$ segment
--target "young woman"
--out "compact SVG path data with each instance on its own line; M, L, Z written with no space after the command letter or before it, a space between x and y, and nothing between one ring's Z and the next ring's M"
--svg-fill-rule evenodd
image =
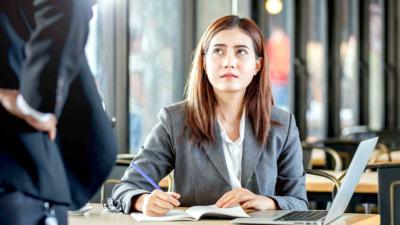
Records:
M159 114L159 123L152 129L134 162L156 181L160 180L174 169L174 192L168 193L156 190L134 169L128 169L120 184L114 188L112 198L121 204L123 212L142 211L147 215L156 216L164 215L171 209L179 205L185 206L215 204L219 207L230 207L239 204L244 208L252 208L257 210L276 209L290 209L303 210L307 209L307 202L305 184L305 175L302 163L302 150L295 121L292 115L273 106L273 101L262 32L251 20L227 15L215 21L207 28L196 49L187 85L185 101L163 108Z

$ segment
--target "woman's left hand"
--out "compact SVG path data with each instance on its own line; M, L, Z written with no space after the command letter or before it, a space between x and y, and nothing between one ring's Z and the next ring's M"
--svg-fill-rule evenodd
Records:
M272 209L277 209L276 203L270 198L269 197L257 195L253 193L247 189L243 188L237 188L226 193L217 201L215 205L220 208L227 208L232 207L236 205L241 205L242 208L247 209L263 210Z

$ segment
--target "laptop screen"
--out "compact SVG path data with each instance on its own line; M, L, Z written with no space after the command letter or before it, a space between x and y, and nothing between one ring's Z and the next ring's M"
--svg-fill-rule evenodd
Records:
M371 139L365 140L360 143L354 156L349 167L342 183L339 189L337 194L334 199L331 207L325 219L324 224L327 224L339 217L344 213L350 201L352 196L363 173L366 166L371 155L374 150L378 140L378 137L376 137Z

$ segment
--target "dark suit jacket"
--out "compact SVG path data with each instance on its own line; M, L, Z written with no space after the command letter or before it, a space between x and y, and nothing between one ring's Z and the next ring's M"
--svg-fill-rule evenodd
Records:
M22 121L11 115L0 106L0 185L10 187L38 197L56 202L70 204L71 210L80 207L95 193L113 166L116 152L116 144L110 121L106 115L92 75L89 69L84 51L88 30L88 23L91 17L91 0L37 0L33 1L23 0L1 0L0 7L0 88L18 89L28 104L38 111L54 113L58 117L57 138L55 142L49 140L46 134L35 130Z
M218 123L215 124L216 143L205 143L200 147L191 143L188 132L184 125L185 117L185 101L162 109L159 115L160 122L151 130L139 154L133 161L158 182L174 169L174 181L173 190L181 195L180 201L182 206L203 205L214 204L225 193L231 190L231 186L220 134L220 129ZM271 118L280 125L272 125L267 142L264 147L256 140L250 120L246 117L242 159L241 186L259 195L269 196L275 200L281 209L307 210L307 200L305 184L305 175L302 163L302 151L297 128L293 115L273 106ZM153 187L139 174L133 168L128 168L120 183L114 188L112 196L119 204L124 212L128 212L131 206L131 198L140 194L152 191Z

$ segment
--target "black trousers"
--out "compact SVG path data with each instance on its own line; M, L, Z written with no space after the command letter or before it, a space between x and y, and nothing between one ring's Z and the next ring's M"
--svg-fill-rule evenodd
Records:
M0 187L0 225L48 225L53 224L45 221L49 221L49 217L51 217L50 220L56 219L58 225L67 225L68 221L67 212L67 206L60 204L56 204L42 200L26 194L17 190L7 189L1 186Z

